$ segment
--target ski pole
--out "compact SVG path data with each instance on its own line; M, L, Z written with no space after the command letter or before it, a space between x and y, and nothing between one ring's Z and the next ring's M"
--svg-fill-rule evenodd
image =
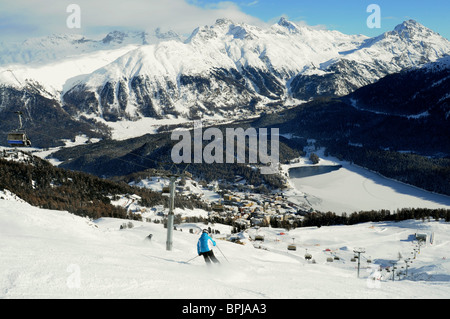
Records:
M200 256L198 255L193 258L185 262L186 263L188 263L193 260L197 258L198 257Z
M219 250L228 263L229 263L228 259L226 257L223 253L218 245L215 246L219 249Z

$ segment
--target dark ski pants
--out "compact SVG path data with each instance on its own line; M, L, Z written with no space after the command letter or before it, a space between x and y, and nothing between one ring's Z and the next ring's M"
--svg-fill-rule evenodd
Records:
M207 264L211 264L211 262L218 263L220 263L216 257L215 256L213 251L211 249L210 251L201 253L199 254L202 255L204 257L205 261Z

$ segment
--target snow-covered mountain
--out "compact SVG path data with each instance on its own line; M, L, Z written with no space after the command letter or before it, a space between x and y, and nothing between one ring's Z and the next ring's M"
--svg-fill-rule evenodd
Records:
M81 35L67 34L59 34L41 38L33 38L20 43L0 43L0 84L20 89L28 86L41 87L41 94L60 100L60 95L66 87L71 87L72 81L81 75L89 74L142 45L155 44L165 40L181 41L181 37L171 31L165 33L157 28L153 33L133 31L126 32L114 31L98 39L91 39Z
M360 87L372 83L386 75L435 60L450 52L450 43L439 35L412 20L397 26L394 31L369 39L359 36L348 36L335 31L314 30L307 27L298 26L284 19L267 30L222 19L217 21L215 25L197 28L185 43L177 42L164 42L154 46L143 46L126 54L112 63L89 75L64 95L64 102L78 105L83 112L100 114L114 120L120 117L131 118L140 116L163 117L170 115L192 117L238 110L253 110L274 101L283 101L291 97L304 100L323 95L345 95Z
M413 20L409 20L397 26L394 30L373 38L367 39L355 49L341 52L337 58L327 61L316 68L312 68L294 78L291 85L294 98L305 99L314 96L341 96L346 95L361 87L375 82L384 76L429 63L450 54L450 42L443 37Z
M156 117L163 117L169 115L192 117L206 115L224 115L238 111L251 111L270 102L286 100L290 96L288 82L296 75L312 64L317 65L338 56L340 51L350 50L361 44L366 39L361 36L348 36L335 31L314 30L306 27L300 27L282 18L279 23L267 29L244 24L237 24L229 20L220 19L212 26L198 27L184 43L169 41L150 46L142 46L126 54L110 64L89 75L64 95L64 103L79 105L84 112L96 112L114 118L120 117L131 118L142 115Z
M337 31L319 30L297 25L283 18L267 29L219 18L214 25L198 27L185 41L172 32L162 33L158 30L151 34L140 32L113 32L99 40L90 40L80 36L55 36L43 39L27 41L19 47L1 46L0 75L0 110L10 110L22 103L30 116L32 108L42 107L33 102L44 97L48 109L50 104L72 120L86 119L97 120L112 127L114 122L135 121L141 118L179 118L192 119L206 116L220 118L265 111L275 105L286 105L320 96L342 96L392 73L435 61L450 53L450 41L413 20L407 21L388 32L374 38L357 35L346 35Z
M71 58L81 54L92 53L98 51L106 51L123 47L129 45L142 45L153 44L167 40L175 40L182 41L181 37L172 31L164 32L156 28L153 32L141 31L112 31L105 35L98 38L92 38L77 34L55 34L45 37L35 38L31 38L21 42L10 42L6 43L0 42L0 65L39 65L53 63L57 62L62 59Z

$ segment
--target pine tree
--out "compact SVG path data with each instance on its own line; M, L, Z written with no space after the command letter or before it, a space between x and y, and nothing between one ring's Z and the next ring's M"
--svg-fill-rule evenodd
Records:
M313 153L311 153L309 158L312 163L314 164L318 164L320 160L319 156L317 154Z

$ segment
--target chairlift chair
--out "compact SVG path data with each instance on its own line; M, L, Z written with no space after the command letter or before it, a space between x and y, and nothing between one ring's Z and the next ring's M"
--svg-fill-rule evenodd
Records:
M262 235L256 235L255 237L255 241L263 241L264 243L264 236Z
M288 250L291 251L296 251L296 247L297 248L294 242L294 237L293 239L293 243L288 245Z
M162 194L169 194L170 192L170 188L168 186L164 186L162 189Z
M8 133L7 139L7 143L12 147L29 147L31 146L31 142L29 138L27 136L25 132L21 131L15 131Z
M31 146L31 142L26 133L22 128L22 112L19 111L14 113L18 114L19 120L19 127L15 130L12 131L8 133L7 138L7 143L12 147L29 147Z
M305 260L309 260L308 261L312 259L312 255L306 250L305 254L304 258L305 256Z

